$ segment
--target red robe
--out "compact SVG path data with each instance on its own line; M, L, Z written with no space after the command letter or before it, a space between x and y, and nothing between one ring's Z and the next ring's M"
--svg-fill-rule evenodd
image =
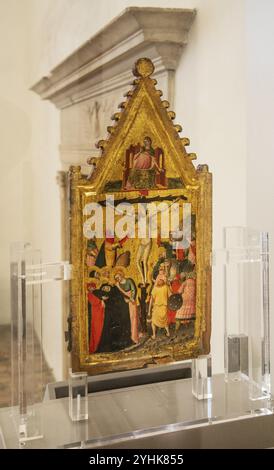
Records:
M89 352L92 353L96 352L98 346L101 338L104 322L104 307L101 300L97 297L90 291L88 294L88 300L91 305L91 330L90 337Z
M180 279L178 275L176 275L175 279L171 282L171 286L170 286L172 294L173 294L177 293L181 285ZM171 311L173 310L168 309L167 316L168 314L168 322L169 326L171 323L176 323L176 318L175 320L176 315L176 311Z

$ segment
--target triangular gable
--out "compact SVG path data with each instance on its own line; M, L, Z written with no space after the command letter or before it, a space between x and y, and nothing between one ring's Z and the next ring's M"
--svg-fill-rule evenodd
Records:
M153 148L161 149L165 159L165 166L167 174L167 180L181 179L184 186L199 184L195 168L192 162L196 155L187 153L185 147L190 142L185 138L181 139L179 133L182 129L180 125L172 124L176 114L172 111L168 111L169 103L161 98L162 92L156 89L157 80L151 78L154 68L153 64L150 59L142 58L137 61L134 71L136 78L133 83L133 89L126 94L127 100L120 105L121 111L115 114L112 118L115 122L114 126L108 127L109 136L107 140L100 140L97 145L101 150L101 156L98 160L97 167L89 181L89 185L95 189L97 193L104 192L106 185L110 182L122 181L125 168L127 150L132 146L141 146L146 136L151 138Z

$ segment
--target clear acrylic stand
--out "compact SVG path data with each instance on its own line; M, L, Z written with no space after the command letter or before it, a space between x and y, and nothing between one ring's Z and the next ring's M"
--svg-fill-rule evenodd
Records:
M19 446L23 447L27 441L43 437L41 413L41 404L43 397L43 382L42 378L43 360L42 313L42 285L49 282L71 279L71 265L67 262L41 264L41 251L33 249L29 243L19 242L12 244L10 258L11 308L11 347L12 379L11 398L12 414L18 434Z
M69 414L72 421L82 421L88 419L88 376L86 372L77 372L73 373L71 369L69 369Z
M269 256L268 233L258 231L243 227L227 227L224 231L224 249L214 254L215 263L222 263L223 267L224 293L224 354L225 376L226 381L235 380L233 381L247 380L249 385L249 398L253 400L264 399L270 396L270 372L269 327Z
M209 354L204 356L200 356L192 360L192 394L199 400L212 399L212 376L211 357Z

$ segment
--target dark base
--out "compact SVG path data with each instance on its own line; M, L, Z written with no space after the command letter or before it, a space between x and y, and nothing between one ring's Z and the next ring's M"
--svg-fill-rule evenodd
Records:
M152 368L122 372L94 376L88 378L88 393L92 393L115 389L119 389L132 386L138 386L151 383L162 382L187 378L191 378L191 362L171 364L166 366L159 366ZM68 382L55 382L47 385L47 388L45 398L52 399L56 399L63 398L68 396Z

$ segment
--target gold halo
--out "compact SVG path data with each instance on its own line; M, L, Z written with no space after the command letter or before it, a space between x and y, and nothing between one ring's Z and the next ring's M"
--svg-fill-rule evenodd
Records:
M163 255L165 252L166 254L166 249L163 247L159 247L158 250L158 256Z
M149 77L154 71L154 66L152 62L149 58L139 58L135 64L135 66L133 72L135 76L140 77L144 77L142 78Z
M101 284L107 283L110 284L114 283L113 282L111 269L109 268L102 268L101 277L100 276ZM106 275L104 271L104 270L108 269L109 271L109 276Z
M126 272L124 268L119 266L115 268L112 271L111 276L113 280L114 281L115 281L115 277L118 272L119 272L124 276L122 277L126 277Z
M107 270L110 274L111 276L111 268L107 266L105 266L101 268L100 273L102 277L106 277L104 274Z

